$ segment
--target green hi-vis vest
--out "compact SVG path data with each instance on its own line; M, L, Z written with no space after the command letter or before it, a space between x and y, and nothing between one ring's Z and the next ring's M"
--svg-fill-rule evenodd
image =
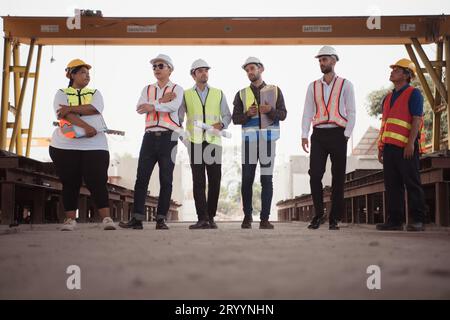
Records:
M80 90L78 90L72 87L69 87L61 90L66 94L69 106L74 106L90 104L93 96L96 91L95 89L84 88Z
M184 97L187 111L186 112L187 121L186 124L186 128L189 134L189 140L194 143L199 144L205 141L212 144L221 145L221 137L210 133L201 128L194 126L194 121L198 121L210 125L221 122L221 109L222 91L215 88L209 88L204 106L199 95L194 88L184 91Z
M96 90L87 88L85 88L78 90L72 87L61 89L66 95L68 104L70 106L74 106L90 104L92 100L93 95L95 94ZM73 129L72 124L68 121L64 119L60 119L59 124L61 131L66 138L76 138L75 130Z

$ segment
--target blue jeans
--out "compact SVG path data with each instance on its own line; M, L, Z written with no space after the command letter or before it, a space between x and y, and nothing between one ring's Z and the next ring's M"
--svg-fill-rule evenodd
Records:
M257 163L260 162L260 180L262 189L261 192L261 209L260 216L261 220L269 220L271 205L273 194L273 174L276 144L275 141L267 141L260 138L256 141L243 141L242 148L242 181L241 192L243 204L243 211L246 216L251 216L253 209L252 205L253 187Z
M145 201L147 194L149 181L153 170L156 163L158 163L159 169L160 192L159 194L156 220L165 219L169 210L172 191L173 172L175 163L177 140L173 141L172 135L172 131L165 131L161 133L149 132L145 133L141 146L138 164L137 175L134 190L134 217L138 220L145 220Z

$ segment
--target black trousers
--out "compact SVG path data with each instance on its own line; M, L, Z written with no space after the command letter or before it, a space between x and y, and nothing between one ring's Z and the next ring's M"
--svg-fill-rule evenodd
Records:
M242 178L241 195L242 197L244 216L252 216L253 208L253 185L258 161L260 164L261 199L261 205L260 220L268 220L270 215L272 199L273 197L273 174L276 151L276 141L266 141L260 135L256 141L243 141L242 146Z
M200 144L191 143L189 150L193 182L193 192L198 220L207 220L216 216L219 196L220 192L221 174L221 169L222 147L214 144L210 144L205 141ZM208 178L208 195L206 199L206 179L205 170Z
M98 209L109 207L107 186L109 161L109 152L105 150L70 150L55 148L50 145L49 150L50 156L55 166L57 174L61 180L63 187L62 191L64 211L73 211L78 209L78 200L80 188L83 179Z
M404 192L405 186L408 193L408 206L414 220L414 222L424 222L425 208L425 201L424 192L421 185L419 169L420 169L419 156L419 147L416 140L414 154L411 159L404 159L403 154L404 148L389 144L385 144L383 152L383 159L384 181L386 193L386 206L388 222L395 224L401 224L404 220L405 215L404 200Z
M323 190L322 179L325 172L328 155L329 155L332 163L331 169L332 175L332 193L331 197L332 203L331 211L329 214L329 220L332 222L340 220L344 207L344 188L346 165L347 140L344 134L344 128L314 128L311 138L311 146L310 167L309 171L310 179L310 184L314 207L316 216L321 216L324 214L323 195Z
M162 132L146 132L143 139L140 151L138 164L137 175L134 190L134 217L138 220L144 221L146 217L145 212L145 201L147 194L149 181L155 165L158 163L159 169L159 175L160 189L157 210L157 219L165 219L169 210L172 191L173 172L175 164L177 148L177 140L178 136L171 131L164 131Z

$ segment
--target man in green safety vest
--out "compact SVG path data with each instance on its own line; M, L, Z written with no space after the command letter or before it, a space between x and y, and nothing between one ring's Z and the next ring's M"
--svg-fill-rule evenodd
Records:
M233 102L234 106L232 118L234 124L242 125L242 183L241 192L243 205L244 217L241 227L250 230L252 221L252 191L257 163L260 162L261 199L260 229L273 229L274 227L269 221L273 192L273 183L272 179L274 166L276 141L280 136L280 129L279 122L285 120L287 113L282 92L277 86L266 84L261 77L265 67L257 57L249 57L242 66L251 82L249 86L238 91Z
M193 181L193 191L198 222L188 227L190 229L216 229L217 225L214 220L216 214L218 201L220 190L222 149L220 131L227 128L231 120L231 114L225 96L221 90L208 86L208 74L210 67L202 58L194 61L191 67L190 72L195 82L194 86L184 92L184 101L180 110L180 120L186 115L186 127L187 135L189 140L187 145L190 159ZM208 194L206 198L206 181L205 170L208 177ZM212 130L206 130L199 125L204 124L212 127Z

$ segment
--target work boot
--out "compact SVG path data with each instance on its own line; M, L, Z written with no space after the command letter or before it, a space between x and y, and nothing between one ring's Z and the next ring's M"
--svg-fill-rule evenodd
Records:
M308 225L308 229L318 229L323 222L324 222L324 218L323 215L318 215L314 216L309 226Z
M338 221L334 220L331 220L329 223L329 230L338 230L340 229L338 225Z
M406 228L407 231L425 231L425 228L423 223L421 222L415 222L417 223L408 224Z
M260 222L259 229L274 229L274 225L272 224L267 220L261 220Z
M216 223L217 222L215 222L213 217L209 218L209 225L210 229L217 229L218 227Z
M142 221L138 220L134 217L132 219L127 222L122 222L122 220L119 224L120 227L123 228L129 229L142 230L143 228Z
M251 215L245 215L242 223L241 226L242 229L250 229L252 228L251 224L253 220Z
M169 228L166 224L164 220L165 219L158 219L156 222L156 229L159 230L168 230Z
M194 224L189 226L189 229L209 229L210 227L208 221L204 220L199 220L198 222Z
M378 224L376 225L376 229L382 231L402 231L403 229L403 227L401 223L400 224L398 223L386 222L388 223Z

